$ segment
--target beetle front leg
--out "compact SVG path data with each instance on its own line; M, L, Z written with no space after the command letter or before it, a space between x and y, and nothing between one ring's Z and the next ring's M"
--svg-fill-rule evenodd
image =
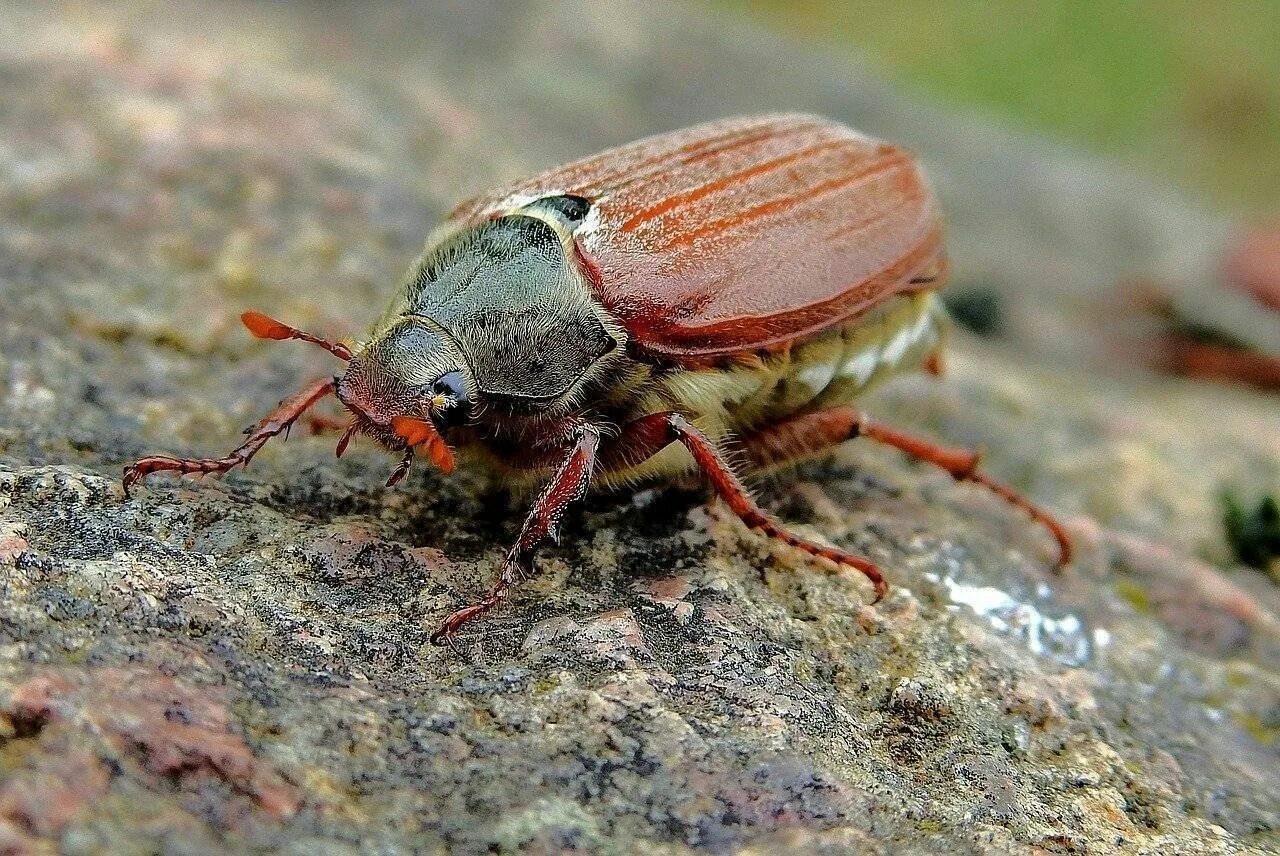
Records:
M511 588L523 574L531 572L536 551L545 544L558 542L561 522L568 507L582 498L589 487L600 442L600 430L593 425L585 424L578 429L575 442L554 476L539 496L525 520L518 538L505 557L501 572L484 598L449 615L429 639L434 644L440 644L455 633L462 625L502 603L508 596Z
M225 473L238 465L247 465L252 458L271 438L287 431L309 408L335 390L335 379L317 380L284 400L270 413L249 430L246 441L222 458L210 459L179 458L161 455L145 457L125 469L123 477L123 488L127 497L133 484L150 473L160 471L173 471L181 475L192 474Z

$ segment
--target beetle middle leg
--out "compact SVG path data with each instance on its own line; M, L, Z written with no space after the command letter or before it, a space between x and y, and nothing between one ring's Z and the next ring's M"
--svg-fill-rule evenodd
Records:
M1071 561L1072 547L1063 527L1055 517L1018 493L1010 487L978 471L980 454L969 450L949 448L924 438L914 436L872 420L859 410L849 407L834 407L787 419L764 428L744 439L744 447L752 462L762 466L779 464L804 455L822 451L858 437L866 437L896 448L911 456L945 470L956 480L976 483L1023 511L1046 528L1056 541L1059 549L1058 567L1062 567Z
M430 637L432 644L440 644L458 630L462 625L502 603L508 596L511 588L523 573L530 571L536 551L542 544L558 542L560 524L568 507L582 498L587 491L595 466L601 436L599 428L585 423L578 430L575 442L552 479L541 493L527 516L516 542L507 553L500 573L485 597L450 614Z
M152 472L171 471L182 475L193 474L225 473L238 465L247 465L254 455L273 437L286 432L307 410L335 390L335 382L332 378L316 381L284 400L270 413L250 429L246 441L223 457L211 459L179 458L162 455L144 457L125 469L123 479L124 490L127 496L134 483Z

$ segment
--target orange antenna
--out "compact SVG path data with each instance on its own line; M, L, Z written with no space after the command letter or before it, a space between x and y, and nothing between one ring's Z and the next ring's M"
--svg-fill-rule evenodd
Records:
M343 360L351 360L352 353L349 347L341 343L335 343L285 324L262 313L250 310L241 314L241 321L254 336L262 339L279 340L287 340L294 339L308 342L323 348Z

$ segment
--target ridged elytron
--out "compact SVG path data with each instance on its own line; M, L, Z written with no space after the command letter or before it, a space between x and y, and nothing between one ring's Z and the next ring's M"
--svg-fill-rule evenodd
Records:
M853 403L868 386L897 370L937 365L940 311L935 295L947 272L937 201L913 156L830 121L806 115L775 115L714 122L649 138L548 171L458 206L433 238L364 342L332 343L251 311L242 320L259 338L307 340L348 361L344 376L316 381L279 404L232 453L217 459L143 458L125 471L125 489L150 472L220 473L247 462L266 443L332 392L353 415L337 447L340 455L354 434L365 434L403 457L387 483L399 481L418 452L449 473L456 445L511 472L547 480L486 596L446 617L431 639L438 642L505 599L542 544L556 540L564 512L594 484L619 485L700 471L745 524L815 557L860 570L882 598L887 586L878 567L862 556L796 536L752 501L721 453L729 438L749 464L780 465L862 436L885 442L966 480L982 484L1045 525L1058 542L1060 564L1070 559L1070 544L1055 518L976 470L977 454L939 446L868 419Z

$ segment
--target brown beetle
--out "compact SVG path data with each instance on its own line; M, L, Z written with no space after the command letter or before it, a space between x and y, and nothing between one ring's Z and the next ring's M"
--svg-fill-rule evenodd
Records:
M867 435L992 490L1049 528L1066 563L1071 547L1060 525L1047 513L976 470L977 454L941 447L870 420L851 404L870 385L898 369L936 365L941 311L933 294L947 274L937 203L916 161L908 153L823 119L802 114L724 120L653 137L560 167L459 206L432 240L365 342L329 343L255 312L242 320L260 338L309 340L349 362L344 377L315 381L251 429L245 443L222 459L144 458L125 471L125 487L155 470L217 474L243 463L331 392L354 414L337 451L359 432L403 455L388 484L401 479L417 451L448 473L453 467L452 445L472 448L512 471L548 478L487 596L449 616L431 638L437 642L505 599L542 544L556 540L562 516L592 483L618 485L700 470L744 523L807 553L863 572L881 598L887 588L879 568L863 557L796 536L754 504L720 451L729 436L752 465L776 465Z

